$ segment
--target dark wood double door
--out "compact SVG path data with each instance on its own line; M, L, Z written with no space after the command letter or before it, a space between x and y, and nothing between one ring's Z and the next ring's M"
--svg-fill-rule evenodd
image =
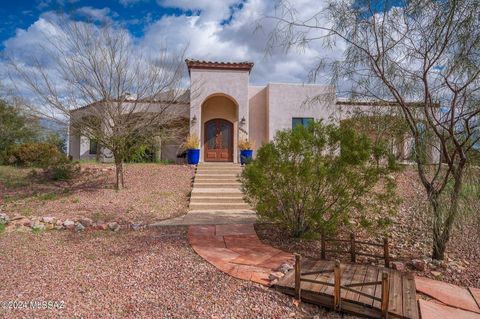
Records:
M204 160L207 161L225 161L223 162L233 161L233 124L227 120L221 119L212 119L204 124L204 134L205 138L204 149Z

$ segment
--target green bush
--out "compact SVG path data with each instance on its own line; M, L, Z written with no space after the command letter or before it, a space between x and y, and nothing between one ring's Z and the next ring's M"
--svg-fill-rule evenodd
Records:
M38 167L45 168L49 166L57 163L61 161L65 156L58 150L56 146L48 143L38 142L28 143L17 145L11 148L8 154L8 162L11 164L23 166L34 167Z
M49 178L53 180L70 180L74 175L76 173L80 171L80 167L78 163L79 162L71 162L65 159L46 168L45 171Z
M385 195L392 192L375 190L375 196L372 188L389 172L388 168L378 166L369 139L364 135L358 135L352 129L315 122L306 127L298 126L292 130L285 130L278 133L272 142L264 145L258 150L256 159L246 167L242 175L243 188L247 199L255 208L262 219L279 222L295 237L319 233L333 234L341 224L348 224L351 211L355 210L360 213L365 211L364 202L368 198L368 212L373 211L373 198L380 195L385 203Z

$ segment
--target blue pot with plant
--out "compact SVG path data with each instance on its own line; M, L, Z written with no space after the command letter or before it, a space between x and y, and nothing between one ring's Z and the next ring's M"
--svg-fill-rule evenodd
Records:
M192 165L196 165L199 163L200 157L200 149L198 148L199 144L199 138L195 135L192 135L188 136L184 144L187 154L187 163Z
M253 160L253 154L254 142L246 139L240 141L239 145L240 153L240 161L242 165L243 165L247 164Z

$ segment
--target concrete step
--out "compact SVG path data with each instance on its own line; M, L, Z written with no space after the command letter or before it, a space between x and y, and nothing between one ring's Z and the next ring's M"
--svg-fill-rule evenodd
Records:
M236 188L240 189L241 183L237 182L229 182L231 183L223 182L215 183L197 182L195 181L193 185L193 188Z
M189 205L190 210L219 210L238 209L250 209L249 205L245 203L190 203L190 207Z
M228 176L195 176L195 181L234 181L238 181L239 179L240 178L236 176L232 176L226 175Z
M190 198L190 204L195 203L244 203L243 197L241 196L195 196Z
M241 183L237 178L223 179L213 179L195 178L194 181L196 183L216 183L214 184L224 183L229 184L233 183L237 184L241 184Z
M197 168L196 173L209 174L228 173L241 173L243 169L239 168Z

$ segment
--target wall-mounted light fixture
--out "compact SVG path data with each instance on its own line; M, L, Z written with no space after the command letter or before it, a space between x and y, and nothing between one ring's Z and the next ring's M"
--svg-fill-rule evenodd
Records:
M194 115L191 120L191 124L194 125L196 124L197 120L196 116Z
M245 117L242 117L241 121L240 122L241 127L242 126L246 124L246 120Z

